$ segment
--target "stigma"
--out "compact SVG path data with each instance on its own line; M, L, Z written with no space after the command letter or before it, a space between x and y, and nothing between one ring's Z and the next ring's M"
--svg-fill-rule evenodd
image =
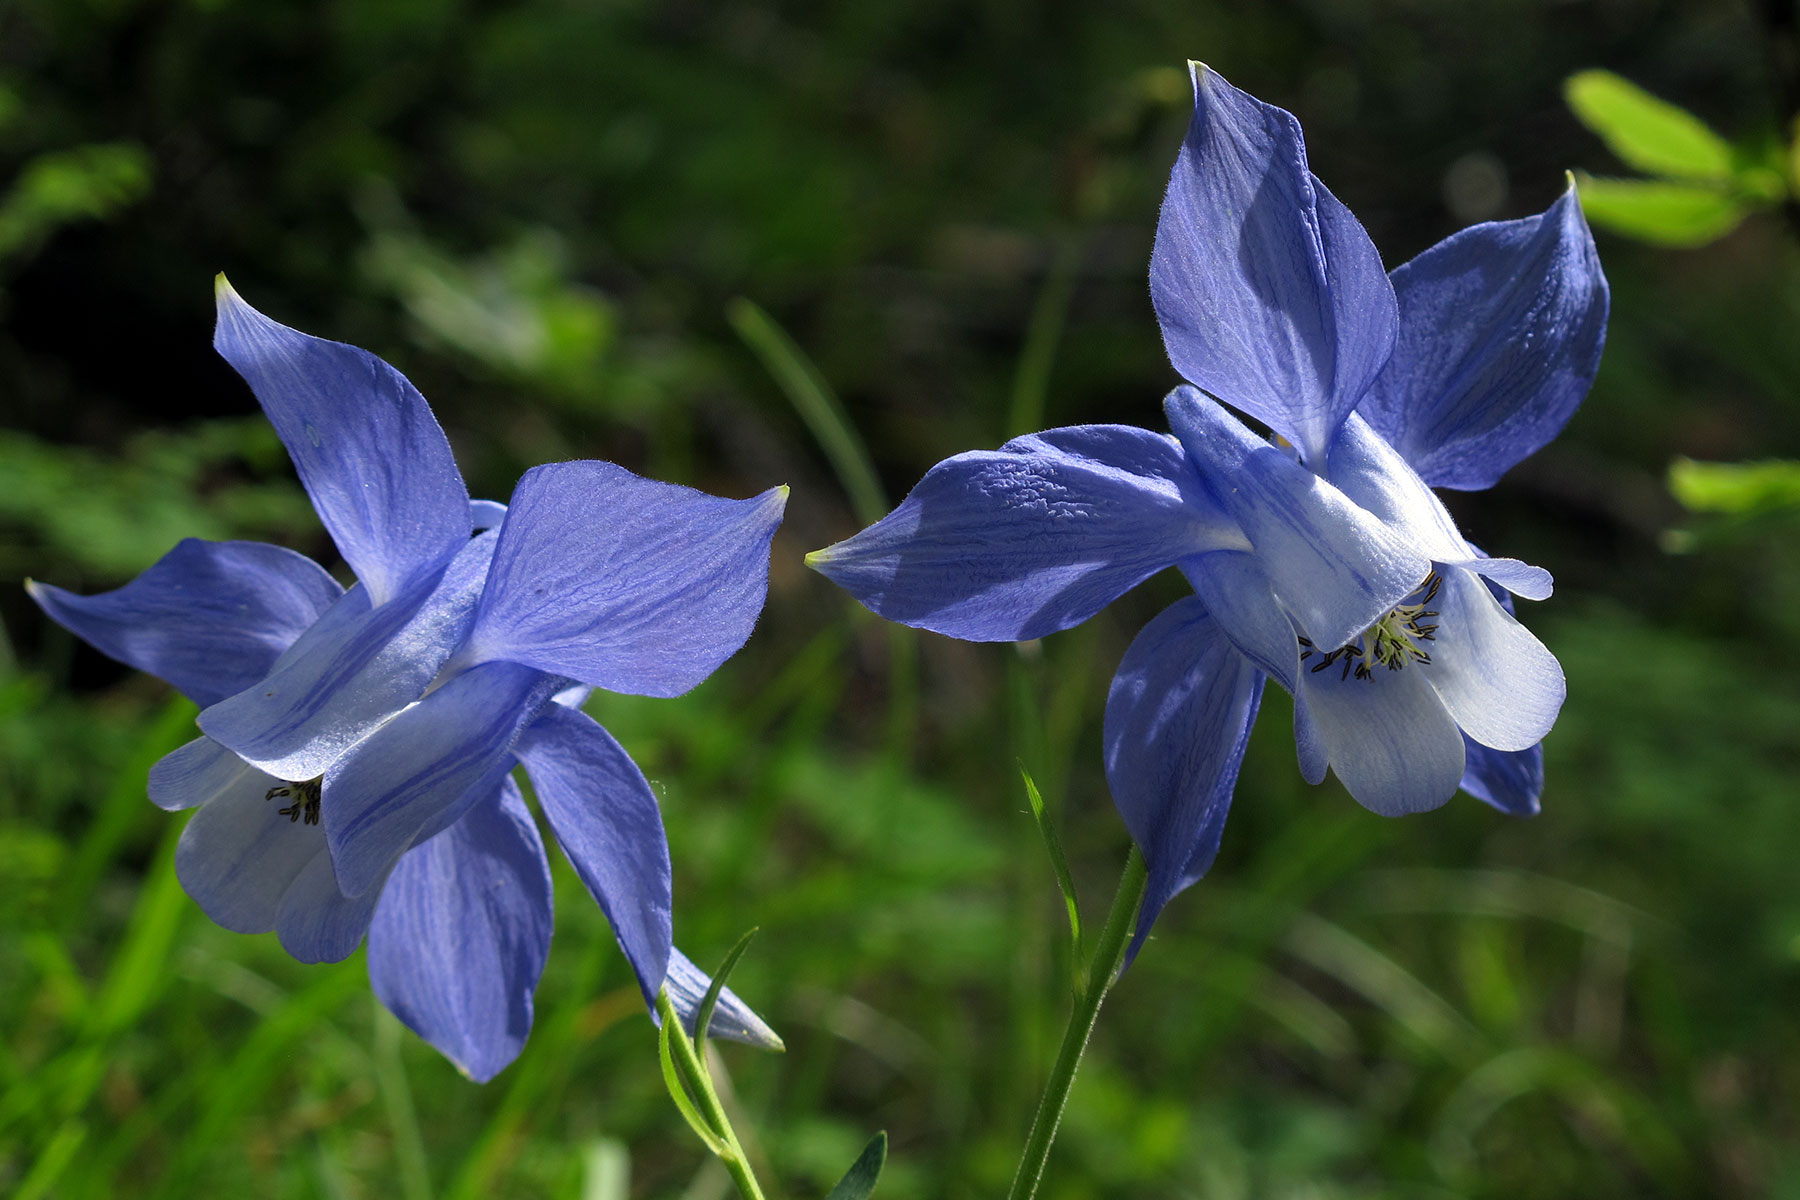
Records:
M1414 663L1427 666L1433 660L1422 643L1432 642L1439 625L1429 622L1440 614L1428 608L1442 587L1442 579L1434 569L1408 598L1342 647L1324 654L1304 635L1298 637L1303 662L1317 655L1320 660L1309 669L1316 674L1335 665L1341 667L1341 678L1373 681L1377 666L1394 672Z
M291 823L299 822L303 815L306 825L318 825L320 821L320 810L322 794L322 777L295 783L285 783L269 789L265 795L265 801L281 797L292 797L291 803L277 810L279 815L287 816Z

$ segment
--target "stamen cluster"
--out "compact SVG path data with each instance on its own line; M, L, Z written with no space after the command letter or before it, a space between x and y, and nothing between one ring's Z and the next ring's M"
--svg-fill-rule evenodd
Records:
M1354 677L1368 682L1374 678L1373 665L1380 665L1397 671L1409 663L1430 664L1431 656L1417 643L1433 640L1439 625L1421 623L1440 614L1425 607L1434 600L1442 585L1441 577L1433 570L1421 585L1416 602L1397 606L1351 642L1322 656L1310 669L1315 674L1341 662L1343 679ZM1298 640L1303 649L1300 659L1304 661L1321 652L1308 638L1300 636Z

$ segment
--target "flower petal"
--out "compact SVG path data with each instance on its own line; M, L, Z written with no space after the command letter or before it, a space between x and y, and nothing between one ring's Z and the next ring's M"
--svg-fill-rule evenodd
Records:
M1264 676L1226 638L1199 598L1191 596L1175 603L1148 624L1131 643L1112 682L1105 713L1105 763L1113 799L1146 860L1150 876L1126 963L1130 963L1168 899L1202 877L1216 855L1247 741L1259 707Z
M1392 357L1360 409L1432 486L1466 489L1488 488L1511 466L1543 446L1560 431L1590 388L1601 357L1609 305L1609 291L1573 185L1544 214L1520 220L1476 225L1452 235L1392 272L1400 308L1400 335Z
M1178 445L1168 437L1128 426L1081 426L1053 430L1008 442L1000 451L963 453L935 465L891 515L847 540L808 556L808 563L888 620L974 641L1026 640L1072 627L1185 554L1247 543L1203 487Z
M148 798L165 811L178 811L202 805L233 791L247 774L269 778L227 748L203 735L171 752L150 767L147 784ZM280 781L264 783L265 791Z
M521 731L565 682L524 666L487 662L460 673L394 717L335 761L324 774L322 819L340 890L347 896L361 896L380 883L408 848L454 822L473 804L491 795L511 768L510 752Z
M1240 653L1291 692L1296 685L1301 647L1292 623L1277 599L1254 553L1223 551L1186 559L1179 565L1211 617Z
M498 527L503 521L507 510L507 505L495 501L479 500L471 500L470 505L471 526L475 533Z
M533 994L548 954L553 928L552 884L543 842L516 785L508 778L496 795L476 804L453 825L404 854L383 890L369 931L368 970L374 991L390 1012L477 1082L486 1082L516 1058L525 1044L533 1020Z
M775 1051L786 1049L782 1039L728 987L721 989L709 1026L709 1037L717 1037ZM671 947L665 983L672 1003L688 1032L692 1035L697 1019L698 1009L711 985L711 978L678 949Z
M239 776L200 807L182 830L175 857L177 876L186 892L214 922L230 930L256 934L275 929L283 898L293 881L316 858L325 858L325 840L319 828L279 814L279 804L266 797L271 788L280 787L280 781L246 766Z
M1449 714L1471 739L1502 751L1522 751L1539 742L1551 728L1567 693L1564 675L1555 657L1496 600L1485 583L1469 571L1446 567L1440 573L1442 584L1433 603L1439 614L1431 652L1432 661L1419 669L1437 692Z
M1425 675L1425 669L1416 666L1395 670L1376 670L1372 679L1343 678L1336 667L1301 672L1296 699L1296 726L1310 722L1301 744L1303 769L1310 754L1321 752L1351 795L1365 807L1381 815L1392 816L1430 810L1447 802L1459 785L1466 766L1462 735Z
M1215 402L1184 386L1173 391L1164 403L1170 422L1213 494L1242 526L1278 599L1316 645L1330 650L1345 644L1415 589L1430 571L1429 560L1332 485L1259 438Z
M1540 811L1539 799L1544 785L1543 751L1541 743L1523 751L1499 751L1470 740L1465 736L1467 766L1461 785L1463 790L1499 810L1513 816L1533 816Z
M260 682L202 712L197 721L204 732L263 769L290 781L314 778L365 735L419 697L467 633L498 537L490 532L469 540L435 584L429 579L371 612L367 590L355 587L287 651Z
M110 657L165 680L204 707L256 683L282 654L344 591L321 567L301 554L276 546L244 541L211 542L187 538L131 582L113 591L85 597L30 580L25 587L48 616Z
M1300 126L1290 114L1240 92L1202 64L1191 64L1196 106L1159 215L1150 273L1151 294L1171 363L1192 383L1264 422L1298 446L1308 462L1319 462L1337 424L1354 408L1392 350L1397 322L1395 297L1374 246L1356 219L1309 171Z
M750 500L735 501L640 477L609 462L581 461L540 466L526 473L513 495L464 659L475 661L505 659L617 692L658 696L675 696L695 687L745 642L762 608L767 590L770 541L781 518L788 489L778 487Z
M652 1005L669 969L672 942L672 879L666 836L655 797L638 766L609 733L581 711L555 705L546 708L520 739L514 752L524 766L558 842L612 926L617 941L635 973L647 1004Z
M358 897L343 896L337 885L329 852L320 852L300 871L283 895L275 927L283 949L302 963L326 963L342 961L354 953L370 925L381 891L377 885Z
M402 375L380 359L355 347L311 337L268 319L245 303L220 275L215 349L245 378L286 447L314 507L348 565L379 606L443 567L470 536L469 499L447 440L423 398Z

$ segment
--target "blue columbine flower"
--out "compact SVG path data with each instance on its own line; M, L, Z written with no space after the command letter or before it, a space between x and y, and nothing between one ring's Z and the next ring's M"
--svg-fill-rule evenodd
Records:
M642 478L608 462L576 461L535 467L519 481L509 505L470 500L448 443L420 393L395 369L360 349L299 334L249 308L220 277L215 348L245 377L288 450L316 510L358 583L347 591L310 558L271 544L185 540L124 588L85 598L42 583L26 585L48 615L108 655L166 680L199 704L201 737L168 755L150 771L149 797L165 810L196 809L177 846L177 871L184 888L217 923L239 932L273 931L301 962L341 961L368 936L370 982L385 1005L474 1079L488 1080L522 1050L552 930L551 883L544 844L510 772L523 764L558 842L607 916L648 1002L664 984L689 1012L705 992L706 978L671 945L671 873L666 838L653 792L630 756L578 706L592 689L671 697L695 687L745 642L766 598L769 547L788 489L737 502ZM768 1028L734 997L721 1010L721 1034L778 1045Z
M1310 172L1298 122L1194 64L1195 110L1161 210L1150 271L1152 297L1170 359L1186 381L1164 403L1174 437L1122 425L1059 428L938 463L888 518L807 561L883 617L972 641L1031 639L1076 625L1149 576L1174 565L1195 589L1151 622L1129 647L1108 695L1103 742L1111 792L1151 871L1136 945L1167 900L1210 867L1267 677L1293 694L1300 769L1315 784L1331 768L1358 801L1380 814L1412 813L1441 805L1460 787L1508 813L1535 812L1543 774L1539 742L1554 722L1566 689L1556 659L1511 616L1511 597L1547 598L1552 580L1540 567L1484 555L1464 539L1430 488L1481 489L1555 436L1588 390L1601 354L1609 293L1573 190L1536 218L1468 227L1388 274L1360 223ZM1274 441L1253 433L1224 403L1269 427Z

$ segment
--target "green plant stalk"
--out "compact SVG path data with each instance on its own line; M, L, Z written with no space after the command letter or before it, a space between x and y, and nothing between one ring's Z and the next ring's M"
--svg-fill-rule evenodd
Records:
M1044 1089L1009 1195L1009 1200L1028 1200L1035 1195L1079 1065L1102 1004L1120 969L1147 883L1147 869L1139 850L1133 846L1086 974L1087 986L1078 998L1066 1027L1056 1061Z
M705 1068L699 1059L693 1042L686 1034L665 988L657 997L658 1014L669 1034L666 1044L672 1047L677 1070L692 1091L701 1116L723 1144L724 1153L709 1145L726 1169L745 1200L766 1200L749 1164L749 1160L733 1129Z

